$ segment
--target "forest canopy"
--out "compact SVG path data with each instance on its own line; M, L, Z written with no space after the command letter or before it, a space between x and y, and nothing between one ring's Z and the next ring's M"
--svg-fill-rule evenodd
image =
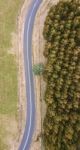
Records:
M44 56L46 57L47 61L44 72L44 79L46 83L45 101L46 103L47 108L46 115L44 119L43 128L44 129L43 136L43 141L45 150L80 150L80 0L68 0L64 1L58 1L60 2L56 5L51 7L49 11L45 21L43 34L45 41L45 45Z

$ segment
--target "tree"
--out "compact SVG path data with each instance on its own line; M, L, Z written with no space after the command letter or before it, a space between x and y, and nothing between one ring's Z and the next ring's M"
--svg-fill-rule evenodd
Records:
M43 127L44 131L43 136L44 142L43 140L45 150L73 150L80 149L80 0L60 0L60 1L56 6L52 6L45 21L43 34L45 41L46 45L45 43L44 55L47 59L46 64L44 68L44 80L46 83L46 87L44 99L47 105L45 118L43 123Z
M33 65L33 71L34 75L42 75L44 71L44 65L41 63Z

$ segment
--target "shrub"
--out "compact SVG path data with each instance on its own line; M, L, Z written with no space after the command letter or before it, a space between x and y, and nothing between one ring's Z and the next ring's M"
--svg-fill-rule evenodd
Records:
M41 75L43 73L44 69L44 67L42 63L38 63L40 64L35 64L33 67L33 71L34 75Z

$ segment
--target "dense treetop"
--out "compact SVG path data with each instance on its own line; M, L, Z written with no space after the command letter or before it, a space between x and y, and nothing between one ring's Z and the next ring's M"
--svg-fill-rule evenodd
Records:
M47 105L47 110L43 125L44 130L43 137L45 150L80 150L80 0L68 0L64 1L60 1L56 6L52 6L46 18L43 34L45 39L45 45L44 56L47 58L47 62L45 66L44 77L45 82L46 80L47 85L45 95L45 101Z

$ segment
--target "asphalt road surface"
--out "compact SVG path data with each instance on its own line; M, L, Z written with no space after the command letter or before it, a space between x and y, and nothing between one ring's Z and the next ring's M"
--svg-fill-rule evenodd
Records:
M32 38L33 28L35 16L38 9L42 1L43 0L33 0L31 5L27 16L26 17L24 31L24 61L25 69L26 85L26 94L27 92L26 99L26 104L27 106L26 115L27 113L26 118L26 123L25 130L21 144L19 148L19 150L28 150L30 149L30 145L32 141L32 138L35 126L35 113L36 111L35 106L35 102L34 85L33 77L32 66Z

